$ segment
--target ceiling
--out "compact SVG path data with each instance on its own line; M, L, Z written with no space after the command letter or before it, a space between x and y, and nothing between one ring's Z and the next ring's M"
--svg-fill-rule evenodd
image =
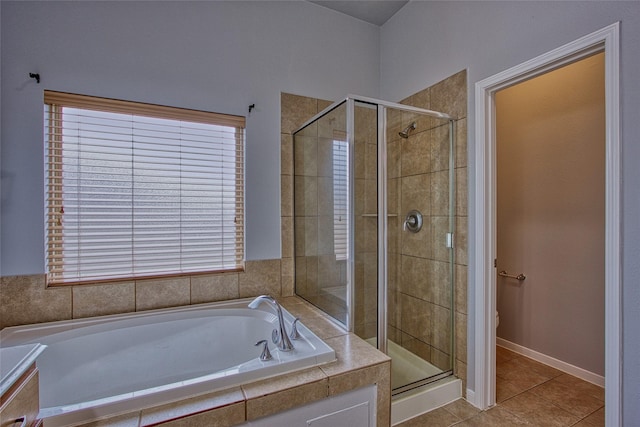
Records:
M349 0L344 1L336 0L308 0L312 3L334 10L375 25L379 26L383 25L386 21L405 5L408 3L408 0Z

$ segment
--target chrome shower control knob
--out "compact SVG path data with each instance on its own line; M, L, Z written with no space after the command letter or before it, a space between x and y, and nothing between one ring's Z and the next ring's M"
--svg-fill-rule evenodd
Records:
M411 210L406 216L403 225L403 231L409 231L415 233L419 232L421 230L423 223L423 219L422 215L419 211L415 210Z

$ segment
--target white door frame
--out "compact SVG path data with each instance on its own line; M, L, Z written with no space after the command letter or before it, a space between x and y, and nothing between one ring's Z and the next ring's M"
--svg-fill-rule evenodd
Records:
M471 267L475 275L475 328L472 332L475 339L475 351L472 359L475 389L467 391L469 402L482 409L495 405L496 281L494 262L496 255L496 151L495 128L495 93L500 90L576 61L597 52L605 51L606 160L605 209L605 388L606 426L621 426L622 403L621 388L621 321L620 192L621 173L620 168L619 46L619 26L618 22L547 53L483 80L475 83L475 144L475 258Z

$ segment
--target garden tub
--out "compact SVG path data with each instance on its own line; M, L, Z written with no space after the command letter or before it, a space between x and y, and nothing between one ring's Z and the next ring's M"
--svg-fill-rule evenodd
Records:
M45 427L71 425L157 405L334 361L336 352L298 321L297 327L300 337L292 341L294 350L282 352L271 340L273 330L278 328L278 318L272 306L262 303L256 310L246 307L253 299L247 299L125 314L6 328L0 332L1 347L38 343L48 346L36 361L40 374L40 418L45 419ZM260 361L262 346L254 346L259 340L268 340L273 359ZM289 332L294 318L282 308L286 327Z

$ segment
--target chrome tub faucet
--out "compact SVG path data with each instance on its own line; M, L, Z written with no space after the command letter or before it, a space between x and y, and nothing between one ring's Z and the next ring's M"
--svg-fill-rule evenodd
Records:
M289 339L286 329L281 308L276 299L269 295L260 295L247 305L251 309L257 309L262 302L266 302L273 308L274 308L277 314L279 325L279 329L273 331L272 338L273 342L277 345L279 350L286 352L291 351L294 347Z

